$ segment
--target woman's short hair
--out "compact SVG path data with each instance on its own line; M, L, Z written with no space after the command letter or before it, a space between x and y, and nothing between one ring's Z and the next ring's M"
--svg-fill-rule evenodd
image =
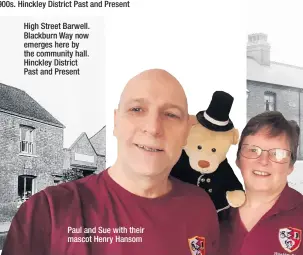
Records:
M239 143L237 154L237 158L239 158L242 145L245 138L250 135L254 135L261 130L264 129L268 130L268 137L274 137L285 134L289 141L290 148L291 152L291 166L295 163L297 159L297 151L299 143L300 129L296 121L290 120L291 121L286 120L284 116L280 112L276 111L267 111L257 115L249 120L242 132Z

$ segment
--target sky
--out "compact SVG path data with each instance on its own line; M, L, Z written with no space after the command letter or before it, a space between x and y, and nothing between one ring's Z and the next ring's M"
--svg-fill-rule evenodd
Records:
M249 0L247 8L247 34L258 33L264 33L268 35L268 41L271 46L271 60L274 61L297 66L303 67L303 35L302 30L303 18L302 11L303 5L302 1L295 0L289 1L284 1L280 0L278 1L268 0L264 1L258 0Z

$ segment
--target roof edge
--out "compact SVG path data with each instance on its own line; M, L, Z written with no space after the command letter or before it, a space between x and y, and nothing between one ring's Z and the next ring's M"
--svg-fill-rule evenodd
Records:
M87 136L86 137L94 151L97 156L98 154L95 149L87 135L86 132L82 132L79 136L73 143L69 148L71 151L72 149L83 136Z
M303 70L303 67L302 66L298 66L284 63L275 61L270 61L270 64L282 65L283 66L294 68L298 69ZM262 65L257 62L259 61L257 61L251 56L247 56L247 59L250 59L258 63L258 64L262 66Z
M72 144L68 149L71 150L80 139L80 137L81 139L84 134L85 136L85 132L82 132Z
M298 69L303 70L303 67L289 64L281 63L282 62L271 61L270 63L274 64L281 65L294 68Z
M105 124L103 127L92 136L88 139L90 140L91 139L104 129L106 126Z
M271 85L280 86L286 87L291 89L295 89L303 91L303 88L292 86L283 84L275 83L271 83L263 81L256 80L252 79L246 79L246 81L248 81L262 83Z
M9 111L7 112L14 113L14 115L18 115L23 116L28 119L32 119L39 120L39 121L45 123L50 124L52 123L52 125L60 127L61 124L64 129L66 127L41 105L38 101L31 97L32 96L25 91L25 90L9 85L5 84L0 82L0 85L7 87L16 91L18 91L23 94L30 98L32 101L54 119L56 122L51 122L43 120L33 117L28 116L18 113L11 111ZM7 111L7 110L2 108L2 110Z
M61 125L50 122L45 121L35 118L27 116L20 114L0 108L0 112L1 112L11 115L23 118L25 119L34 121L49 125L61 128L65 128L65 127L62 123Z

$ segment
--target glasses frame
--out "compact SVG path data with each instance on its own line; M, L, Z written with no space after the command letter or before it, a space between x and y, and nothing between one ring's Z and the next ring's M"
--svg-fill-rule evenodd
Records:
M272 148L268 150L265 150L259 147L259 146L248 144L242 144L240 150L240 154L244 157L248 159L256 159L260 158L263 152L266 151L269 153L269 151L276 149L284 150L289 152L290 153L290 157L289 161L281 163L282 162L273 161L269 155L271 154L268 154L268 159L273 162L275 163L282 164L286 164L291 162L292 158L292 152L290 150L278 148ZM244 145L253 146L259 148L261 151L260 155L258 157L254 158L249 158L243 155L242 152L242 146Z

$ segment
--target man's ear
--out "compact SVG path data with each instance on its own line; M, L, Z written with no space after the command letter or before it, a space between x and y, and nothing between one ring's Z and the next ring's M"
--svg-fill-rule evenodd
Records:
M189 115L189 123L190 127L198 123L198 121L196 115Z
M191 125L188 125L186 132L186 135L183 143L183 147L185 147L187 145L187 141L189 134L189 133L191 129Z
M115 109L114 112L114 124L113 135L116 136L116 132L117 118L117 111L119 110Z
M183 147L187 145L187 141L190 131L192 127L191 119L190 118L190 114L188 120L185 134L184 138Z
M232 144L235 145L238 143L239 139L239 131L238 130L234 128L233 131Z

